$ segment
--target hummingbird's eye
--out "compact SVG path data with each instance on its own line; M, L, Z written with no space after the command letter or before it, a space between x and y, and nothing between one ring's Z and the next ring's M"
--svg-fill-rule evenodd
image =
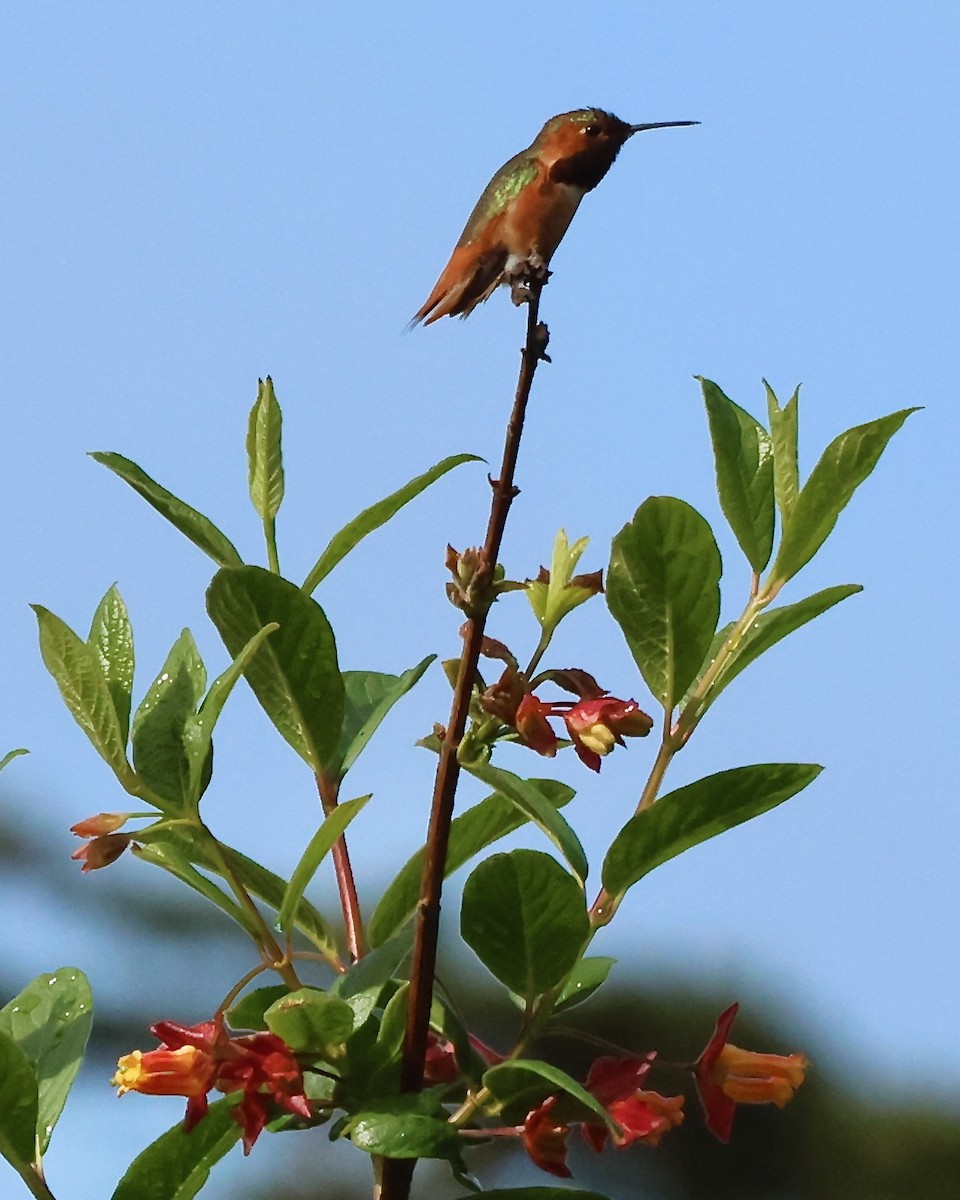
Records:
M594 124L585 126L582 130L582 133L586 136L593 138L598 136L601 132L601 126Z

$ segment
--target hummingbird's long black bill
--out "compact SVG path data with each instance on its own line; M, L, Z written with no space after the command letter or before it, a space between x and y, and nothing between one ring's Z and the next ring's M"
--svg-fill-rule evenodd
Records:
M655 129L690 126L699 125L700 121L675 121L667 122L638 124L630 126L630 136L637 132Z

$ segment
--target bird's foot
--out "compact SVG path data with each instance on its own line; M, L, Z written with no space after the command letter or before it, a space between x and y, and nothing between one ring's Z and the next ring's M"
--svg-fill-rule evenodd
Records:
M511 289L511 301L517 306L530 301L533 286L537 285L538 291L546 284L551 273L546 262L539 254L534 253L524 258L509 256L504 269L504 276Z

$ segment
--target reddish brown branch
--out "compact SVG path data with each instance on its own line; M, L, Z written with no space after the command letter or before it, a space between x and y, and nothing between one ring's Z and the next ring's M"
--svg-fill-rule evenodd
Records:
M363 953L363 936L361 912L345 837L341 835L332 848L332 855L344 921L348 950L352 962L356 962ZM318 772L316 780L324 815L329 817L338 804L339 784Z
M451 711L440 749L415 928L407 1024L400 1080L401 1091L409 1092L421 1090L435 974L444 873L459 770L457 751L465 730L489 605L483 603L467 622ZM514 478L526 408L536 368L546 356L547 328L539 322L539 301L545 279L530 280L527 331L513 408L506 431L500 478L491 481L493 494L479 577L474 581L477 595L491 590L508 513L517 491ZM382 1181L381 1200L408 1200L415 1160L385 1160Z

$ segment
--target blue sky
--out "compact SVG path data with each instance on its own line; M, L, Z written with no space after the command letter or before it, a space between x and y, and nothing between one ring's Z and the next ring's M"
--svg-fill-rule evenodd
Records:
M732 616L749 580L717 509L706 424L694 375L706 375L760 416L763 376L785 397L801 381L801 467L808 471L836 432L881 414L922 403L786 600L834 583L861 582L866 590L777 649L734 684L670 772L673 786L742 762L823 762L823 777L785 807L664 867L627 904L600 951L781 1005L788 1025L828 1030L836 1057L823 1068L848 1083L956 1100L959 1095L956 816L952 679L957 671L957 408L951 385L957 322L956 5L624 3L587 8L564 1L516 5L7 4L0 15L5 129L0 345L5 395L0 493L2 746L32 749L4 774L2 792L30 798L35 820L69 854L68 824L121 801L110 777L67 715L39 662L29 602L40 602L84 630L101 594L116 580L135 621L141 694L184 624L194 631L213 674L227 659L202 609L209 562L84 452L119 450L217 521L251 561L263 561L257 522L247 503L243 435L258 376L271 373L284 409L288 495L279 525L285 573L302 578L331 534L356 512L445 455L465 450L498 461L523 321L500 292L464 323L447 320L404 336L488 177L556 112L595 103L632 122L699 119L701 127L640 135L581 209L555 260L544 303L554 362L538 375L503 559L512 576L534 575L559 527L593 537L584 568L605 566L610 539L649 493L682 496L714 523L725 561L725 612ZM489 497L482 468L460 468L336 571L320 597L337 632L342 665L400 672L428 653L455 654L458 616L443 600L443 547L480 541ZM224 721L207 818L222 835L287 870L317 820L309 779L247 697L239 693ZM415 847L426 815L432 761L410 743L447 714L446 686L436 670L391 721L356 784L376 797L355 826L355 855L375 888ZM23 978L74 961L114 988L138 974L61 911L37 912L29 939L11 899L5 955ZM635 804L651 751L636 743L592 777L564 758L557 771L581 790L570 815L595 858ZM614 692L648 699L620 637L597 604L575 614L559 639L556 664L588 667ZM105 1194L133 1153L177 1116L167 1107L154 1124L134 1096L130 1130L91 1165L91 1194ZM503 604L490 631L521 648L535 640L523 600ZM71 1168L85 1120L72 1116L50 1158L53 1187ZM114 868L125 887L138 888L145 868L126 861ZM212 1003L233 983L213 972Z

